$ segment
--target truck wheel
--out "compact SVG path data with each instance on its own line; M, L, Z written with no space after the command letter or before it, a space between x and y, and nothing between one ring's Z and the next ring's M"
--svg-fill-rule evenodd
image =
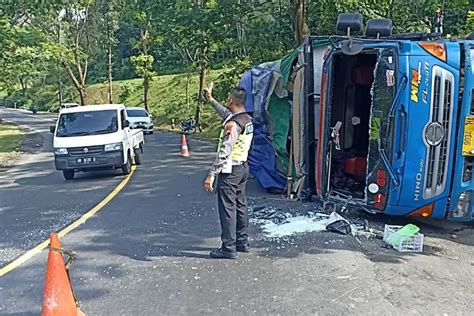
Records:
M138 148L134 149L134 151L135 156L134 157L134 161L135 165L141 165L142 161L141 160L141 149L139 148Z
M131 159L130 154L128 154L127 158L127 162L121 167L123 176L124 175L128 175L131 171L132 160Z
M75 172L74 170L63 170L63 175L66 180L72 180L74 178Z

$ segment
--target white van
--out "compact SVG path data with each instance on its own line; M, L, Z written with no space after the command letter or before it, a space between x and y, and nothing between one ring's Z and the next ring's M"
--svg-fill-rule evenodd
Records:
M94 105L66 108L61 110L56 126L51 126L50 131L54 134L53 147L54 145L55 166L57 170L62 170L65 179L70 180L74 178L75 172L103 169L121 169L123 174L129 174L133 160L137 165L141 163L140 156L143 152L144 138L142 130L130 128L130 123L127 118L126 107L122 104L108 104L106 105Z
M127 107L127 115L130 122L130 127L133 128L138 128L142 129L145 134L153 134L154 128L152 118L150 114L146 111L146 109L139 107Z

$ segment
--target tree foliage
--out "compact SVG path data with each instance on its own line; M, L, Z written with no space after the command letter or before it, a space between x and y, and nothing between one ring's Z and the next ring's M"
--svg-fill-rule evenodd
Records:
M361 12L365 19L387 17L394 20L394 33L422 31L426 29L424 18L432 19L437 8L444 12L444 34L452 36L464 36L474 29L473 15L468 16L469 0L269 0L47 0L41 1L17 0L4 2L0 8L0 89L7 91L13 97L28 97L30 88L45 85L55 85L60 92L69 86L76 90L77 101L87 102L86 89L87 84L108 81L119 80L143 77L144 103L148 107L148 86L154 75L183 72L188 73L185 100L186 108L192 108L189 103L199 101L199 91L191 91L189 83L190 74L196 72L201 74L201 88L210 69L224 68L219 78L220 93L224 95L248 67L266 61L278 58L300 44L304 34L322 35L333 34L337 15L343 12ZM110 87L109 100L113 100Z

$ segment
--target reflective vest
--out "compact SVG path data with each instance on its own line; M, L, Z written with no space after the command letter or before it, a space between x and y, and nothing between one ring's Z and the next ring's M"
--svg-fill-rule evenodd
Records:
M241 132L238 137L236 144L232 147L231 160L238 162L243 162L247 161L249 151L252 143L253 135L253 129L252 118L248 114L244 113L239 113L230 116L224 121L219 140L218 150L220 149L223 143L224 136L225 130L225 126L228 122L232 121L238 124L241 128Z

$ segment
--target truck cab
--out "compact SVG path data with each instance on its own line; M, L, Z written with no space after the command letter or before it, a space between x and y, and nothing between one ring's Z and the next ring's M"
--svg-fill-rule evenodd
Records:
M349 32L362 31L362 17L357 14L344 14L339 17L337 29L348 32L347 36L329 37L331 45L322 49L313 44L323 39L316 37L307 38L305 45L305 63L312 66L307 68L307 93L316 97L307 99L310 112L310 124L316 145L311 157L316 194L324 201L347 203L352 207L392 215L443 218L466 221L472 220L474 182L472 178L472 167L474 163L474 40L447 40L435 39L437 34L415 34L391 35L391 20L368 20L366 36L355 37Z
M133 161L137 164L141 163L140 155L143 151L144 140L143 131L130 129L130 124L127 118L126 107L122 104L108 104L106 105L97 105L81 106L61 109L56 126L51 126L51 132L55 134L53 141L55 164L56 169L62 171L65 179L69 180L73 179L76 172L104 169L121 169L123 174L131 173L131 166Z

